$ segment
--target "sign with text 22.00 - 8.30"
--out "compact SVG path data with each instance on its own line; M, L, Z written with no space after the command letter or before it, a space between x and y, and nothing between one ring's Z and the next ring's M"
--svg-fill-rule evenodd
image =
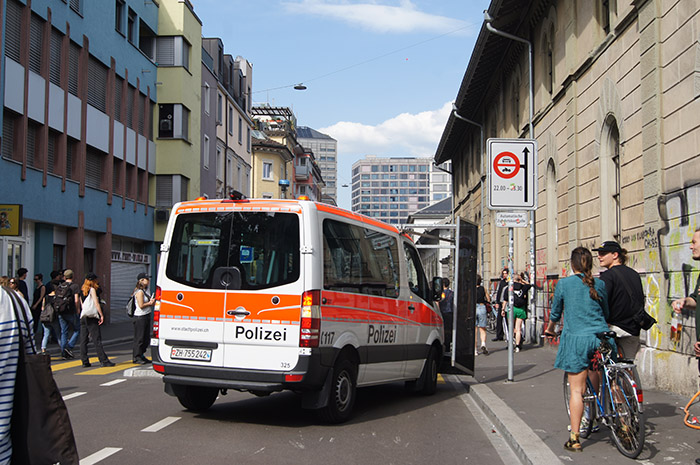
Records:
M537 144L535 140L529 139L501 139L491 138L487 140L488 165L488 208L492 210L535 210L537 206Z

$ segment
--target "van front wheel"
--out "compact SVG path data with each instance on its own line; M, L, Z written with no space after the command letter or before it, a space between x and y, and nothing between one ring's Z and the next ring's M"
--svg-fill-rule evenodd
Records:
M357 369L354 363L347 359L340 359L336 363L333 369L330 389L330 393L327 405L319 410L319 414L322 419L329 423L341 423L346 421L350 418L356 397L356 385Z
M175 391L178 399L182 406L191 411L196 412L202 412L207 410L215 401L218 395L219 389L215 388L199 386L188 386L181 386Z

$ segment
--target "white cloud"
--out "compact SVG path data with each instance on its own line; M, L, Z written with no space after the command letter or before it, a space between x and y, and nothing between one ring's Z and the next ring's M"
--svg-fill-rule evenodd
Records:
M283 2L284 6L288 12L299 14L309 14L344 21L352 25L356 25L376 32L387 33L424 32L442 33L468 27L467 23L453 18L425 13L418 10L410 0L401 0L399 5L382 4L378 2L364 3L333 2L326 0L303 0L299 2Z
M426 111L415 114L402 113L375 126L354 122L341 121L333 125L319 130L337 140L339 154L351 154L359 157L364 155L418 157L434 155L453 104L447 101L440 109Z

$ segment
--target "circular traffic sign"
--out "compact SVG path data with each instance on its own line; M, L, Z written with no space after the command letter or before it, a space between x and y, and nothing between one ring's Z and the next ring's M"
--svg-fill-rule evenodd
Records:
M519 159L512 152L500 152L495 158L493 162L493 169L495 174L500 177L506 179L512 178L518 174L520 167Z

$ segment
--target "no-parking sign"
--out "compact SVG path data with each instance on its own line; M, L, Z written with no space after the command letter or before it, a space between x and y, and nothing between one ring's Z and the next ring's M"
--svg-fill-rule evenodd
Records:
M503 139L489 138L487 142L487 151L489 163L488 170L488 208L492 210L535 210L537 206L537 157L536 153L537 147L536 141L531 139Z

